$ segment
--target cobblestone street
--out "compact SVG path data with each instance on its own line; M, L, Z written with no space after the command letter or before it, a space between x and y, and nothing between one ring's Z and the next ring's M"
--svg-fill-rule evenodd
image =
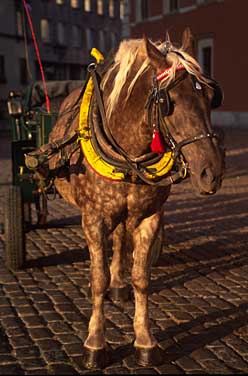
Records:
M80 213L60 199L49 202L49 225L47 229L34 229L26 234L27 264L25 269L14 273L7 270L4 263L4 234L0 234L0 374L88 374L92 373L117 374L139 373L148 374L191 374L195 373L226 374L248 373L248 328L247 321L248 299L248 168L248 131L228 129L226 133L227 158L226 174L222 188L215 196L201 198L194 195L189 181L176 185L167 203L164 248L157 266L152 268L152 278L150 292L150 314L153 333L166 354L163 365L149 369L138 366L135 362L132 343L134 339L132 321L134 310L133 300L119 306L106 298L105 308L107 331L107 340L112 350L112 361L110 366L101 371L90 371L83 368L82 361L82 345L87 333L87 328L91 310L91 302L88 296L89 270L89 256L80 222ZM0 223L3 222L4 191L10 182L11 171L9 141L2 138L0 152Z

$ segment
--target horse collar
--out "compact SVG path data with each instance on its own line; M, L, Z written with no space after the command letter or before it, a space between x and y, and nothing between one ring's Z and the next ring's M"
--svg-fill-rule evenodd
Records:
M85 159L89 165L96 173L104 178L114 181L125 181L136 182L138 176L141 182L152 185L170 185L175 181L169 174L174 162L171 150L161 155L156 155L152 153L139 157L134 160L129 158L122 148L117 144L106 124L101 130L98 123L97 133L92 119L93 104L94 106L93 95L95 91L96 102L101 115L101 120L99 123L105 124L105 118L104 109L98 83L95 71L91 66L91 75L85 87L85 91L83 95L80 110L78 136ZM112 157L101 145L104 141L113 147L119 155L118 161ZM98 139L99 134L102 140ZM135 181L132 179L136 175Z

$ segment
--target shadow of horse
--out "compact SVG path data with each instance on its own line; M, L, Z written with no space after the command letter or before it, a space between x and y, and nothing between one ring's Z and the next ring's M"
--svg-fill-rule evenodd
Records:
M46 256L39 257L36 259L34 259L26 261L25 267L26 269L33 268L40 268L53 266L64 265L69 265L78 262L84 262L88 260L89 260L89 256L88 247L86 247L82 249L76 249L72 250L64 251L58 254L54 254Z
M204 249L214 249L214 253L208 252L205 254L199 252L203 250L203 246L194 246L187 254L187 256L194 258L195 264L197 261L197 267L194 265L167 275L152 279L149 291L151 293L157 293L164 289L182 285L199 277L206 276L210 273L215 272L223 272L223 271L238 267L242 267L248 264L247 250L240 251L238 248L236 251L237 255L235 257L235 250L231 249L227 251L222 250L222 245L215 242L209 242L204 245ZM171 254L165 254L161 256L154 270L158 267L172 266L181 263L182 265L187 262L184 259L180 260L180 255L177 253L174 261ZM231 259L222 259L229 255ZM199 257L194 257L197 252ZM237 241L239 240L237 235Z
M247 322L247 314L248 304L242 304L238 307L224 310L218 310L215 312L205 315L203 315L189 322L177 325L176 325L154 335L157 339L162 350L165 361L161 366L157 367L159 369L181 358L190 354L194 351L209 345L214 342L219 340L245 325ZM119 363L124 359L129 368L135 368L137 366L133 352L133 343L129 343L122 346L119 346L112 351L111 358L112 363ZM195 334L189 333L193 328L216 320L223 320L223 323L218 324L208 328L204 328ZM173 338L183 333L188 333L182 339L178 338L176 343ZM170 344L172 339L175 344Z

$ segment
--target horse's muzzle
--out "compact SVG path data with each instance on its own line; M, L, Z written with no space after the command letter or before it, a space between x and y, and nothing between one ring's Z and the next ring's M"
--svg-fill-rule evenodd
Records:
M199 182L200 194L203 195L211 195L215 194L218 189L220 188L222 180L222 175L221 171L216 171L213 169L209 167L204 167L206 168L203 168L200 174Z

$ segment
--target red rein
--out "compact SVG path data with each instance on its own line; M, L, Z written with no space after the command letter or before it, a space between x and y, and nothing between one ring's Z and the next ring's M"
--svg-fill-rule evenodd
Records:
M47 87L45 77L43 68L40 56L38 45L35 34L31 18L26 0L21 0L24 2L23 3L27 17L31 32L35 50L41 74L43 84L44 92L46 100L46 105L47 111L49 114L51 110L50 105L50 101L48 95Z

